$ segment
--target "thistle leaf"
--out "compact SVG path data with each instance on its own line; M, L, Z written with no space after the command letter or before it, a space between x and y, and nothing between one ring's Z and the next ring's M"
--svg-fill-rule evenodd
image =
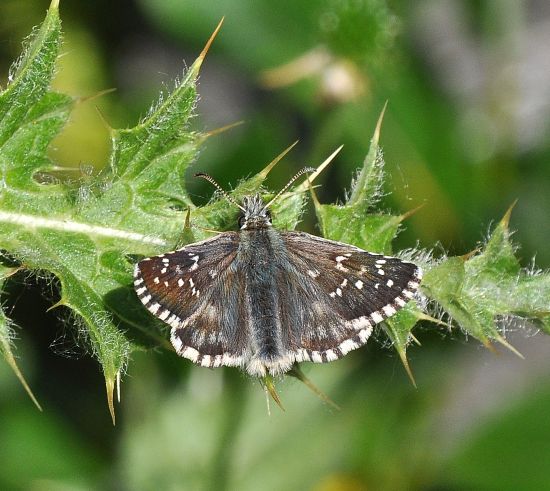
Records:
M382 151L378 143L385 107L380 116L370 144L369 150L357 177L352 184L351 192L347 201L342 205L314 203L323 236L338 241L351 243L369 251L387 254L391 254L391 243L397 233L403 217L369 211L379 199L383 181L384 160Z
M523 325L536 325L547 332L550 320L550 275L546 273L529 271L522 269L515 255L515 248L510 239L510 232L508 226L511 211L511 207L495 229L480 253L464 258L455 257L446 259L426 273L422 288L426 295L437 302L458 324L464 331L472 335L488 346L492 341L496 341L515 351L504 339L502 332L506 327L519 323Z
M3 183L0 199L0 246L25 269L50 272L60 280L62 298L57 305L70 309L75 319L75 327L85 334L89 349L101 364L106 382L110 409L114 422L113 391L116 380L124 370L131 351L143 343L133 332L141 330L153 342L158 341L158 328L149 329L151 322L146 313L136 308L135 297L131 288L132 266L127 254L152 254L176 242L181 231L183 212L180 205L191 206L183 186L183 173L196 154L195 135L186 128L196 99L195 81L202 58L196 62L171 94L157 104L143 121L133 128L112 131L113 150L109 166L96 178L80 186L53 182L48 172L53 167L46 154L47 147L66 122L72 103L71 97L54 93L49 89L60 44L61 30L57 6L52 4L40 29L30 39L5 91L0 94L0 167Z

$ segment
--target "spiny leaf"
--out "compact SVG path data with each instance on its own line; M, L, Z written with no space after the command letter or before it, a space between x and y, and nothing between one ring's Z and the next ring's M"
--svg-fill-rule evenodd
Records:
M384 330L398 354L405 369L413 385L416 387L416 383L406 355L408 345L412 336L411 332L413 328L419 320L420 314L418 307L414 303L410 303L392 317L386 320L383 325Z
M196 98L195 81L204 53L170 95L158 103L146 118L134 128L112 131L113 151L109 167L97 178L80 187L57 183L45 184L51 164L46 155L48 145L66 121L72 102L69 97L49 91L61 37L60 23L56 3L52 5L40 29L32 38L15 70L10 84L0 96L0 167L4 185L0 194L0 246L27 269L48 271L58 277L61 285L60 303L76 315L77 327L85 336L91 351L101 364L106 382L110 410L114 421L113 396L114 382L125 368L130 352L141 343L144 333L154 341L160 338L158 328L147 326L152 322L143 322L147 315L135 306L135 296L130 286L132 265L126 254L150 254L177 242L183 220L182 205L190 206L183 185L183 173L196 154L195 135L186 128Z
M288 375L296 378L299 380L324 402L335 410L339 411L342 409L338 405L316 386L303 372L300 368L299 364L295 364L292 368L288 373Z
M491 341L496 341L515 351L504 339L499 329L506 326L512 318L522 319L539 325L546 330L550 316L550 276L541 272L529 272L521 269L514 252L515 248L510 240L510 234L508 226L511 207L496 228L480 253L464 258L455 257L446 259L426 273L422 287L427 296L437 301L450 316L467 332L488 346Z
M268 397L270 396L273 400L279 407L283 412L285 409L275 387L272 376L268 374L261 378L261 382L266 392L266 396ZM268 409L268 414L270 410L269 407L269 399L267 399Z
M379 198L383 180L383 170L384 164L383 155L378 143L381 124L385 107L380 116L371 141L370 147L359 174L352 184L351 193L346 203L342 205L322 204L315 202L316 213L324 236L333 240L350 243L370 251L388 254L391 253L391 243L397 233L403 217L379 213L369 213L369 209L374 205Z
M384 166L383 156L379 144L380 131L387 104L386 102L379 117L364 164L352 188L352 192L347 203L348 206L362 206L366 208L374 203L379 196L380 190L383 180L383 164Z

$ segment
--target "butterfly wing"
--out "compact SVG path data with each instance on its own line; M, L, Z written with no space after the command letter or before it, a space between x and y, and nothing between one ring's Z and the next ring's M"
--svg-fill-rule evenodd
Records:
M324 239L300 232L286 232L281 234L288 253L288 268L280 274L279 284L282 291L279 296L290 300L285 304L281 303L279 309L282 327L287 349L295 354L296 361L324 362L334 360L366 343L374 325L393 315L411 299L418 288L422 273L416 265L396 258L371 253L350 245Z
M172 327L171 340L178 354L202 366L240 365L243 351L247 348L248 334L244 327L246 313L238 296L244 287L244 278L240 272L231 266L237 254L239 238L236 232L226 232L207 240L188 245L178 250L142 260L136 265L134 275L134 288L143 305L154 315Z

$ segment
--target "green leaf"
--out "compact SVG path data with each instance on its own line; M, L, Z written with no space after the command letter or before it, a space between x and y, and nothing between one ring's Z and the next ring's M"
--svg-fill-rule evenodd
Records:
M72 104L71 98L51 92L49 88L59 50L61 34L57 5L52 4L41 27L29 41L8 87L0 96L0 136L0 169L4 184L0 196L0 246L26 269L47 271L57 276L61 285L61 299L56 306L64 306L76 315L76 324L86 335L90 349L101 365L105 376L109 406L114 421L113 393L115 382L124 370L131 351L144 343L135 329L143 331L156 344L160 338L158 328L151 328L147 313L137 307L132 287L132 263L127 254L152 254L176 243L183 223L183 206L191 206L183 187L183 173L196 154L196 136L186 128L196 100L195 80L206 51L199 58L170 95L159 100L146 118L133 128L112 131L113 151L109 167L85 186L72 186L56 182L49 185L54 167L46 155L47 147L66 121Z
M394 348L397 352L406 371L413 385L417 386L407 358L407 348L413 338L411 331L418 321L422 318L421 313L417 305L413 302L409 302L404 308L397 312L393 317L386 319L383 325L384 331L391 342Z
M550 276L541 272L531 272L521 269L515 254L515 249L511 241L508 227L511 207L495 229L480 253L464 258L455 257L446 259L426 273L422 287L427 296L437 301L444 310L467 332L487 345L494 340L512 349L506 342L500 331L515 320L537 324L547 332L550 320Z
M321 204L315 200L315 207L323 235L330 239L353 244L370 251L391 254L391 243L398 231L400 223L405 216L395 216L374 212L369 212L373 205L379 200L383 181L384 158L378 143L385 107L380 116L366 157L361 170L352 184L351 192L347 201L343 205Z

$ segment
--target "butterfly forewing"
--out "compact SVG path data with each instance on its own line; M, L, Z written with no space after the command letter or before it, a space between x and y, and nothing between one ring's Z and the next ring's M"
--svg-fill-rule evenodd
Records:
M228 267L234 259L238 245L238 233L228 232L207 240L186 246L178 250L142 260L136 266L134 274L134 286L140 300L150 312L175 328L188 324L190 318L195 317L200 309L212 304L212 297L217 293L211 288L212 283L228 284Z

